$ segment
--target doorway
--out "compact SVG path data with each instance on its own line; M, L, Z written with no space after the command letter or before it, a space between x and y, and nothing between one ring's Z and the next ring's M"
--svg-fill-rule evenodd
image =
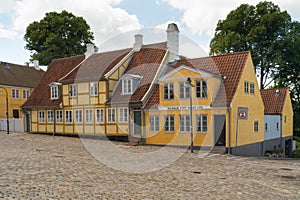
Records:
M30 113L28 112L26 112L25 117L25 130L26 132L30 132Z
M226 116L224 115L214 115L214 142L215 146L226 146Z
M141 135L142 133L142 114L141 110L134 110L134 118L133 131L134 135Z

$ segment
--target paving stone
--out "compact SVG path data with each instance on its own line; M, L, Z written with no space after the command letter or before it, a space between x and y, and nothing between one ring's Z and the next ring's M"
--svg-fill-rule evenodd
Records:
M229 155L199 155L197 151L193 154L186 152L174 162L155 171L144 173L130 173L117 170L105 165L94 157L85 147L79 138L38 135L12 132L9 136L4 132L0 132L0 199L142 199L146 200L155 199L283 199L300 199L300 160L240 157ZM118 148L136 154L153 152L162 148L155 146L132 146L119 142L113 142ZM178 152L178 148L168 147L167 151ZM102 145L109 141L102 140Z

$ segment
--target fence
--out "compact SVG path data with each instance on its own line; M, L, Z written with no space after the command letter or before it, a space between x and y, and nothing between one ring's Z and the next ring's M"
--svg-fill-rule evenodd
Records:
M19 119L9 119L9 130L13 132L21 132L25 131L23 129L23 123L21 118ZM0 121L0 131L7 131L7 119L1 118Z

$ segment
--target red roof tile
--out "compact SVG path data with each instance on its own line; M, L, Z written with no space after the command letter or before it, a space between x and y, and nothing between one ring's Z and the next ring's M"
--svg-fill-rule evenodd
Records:
M288 88L280 88L276 89L268 89L260 90L261 94L264 104L265 110L264 108L264 113L272 115L273 114L280 114L282 113L285 101L286 95L288 95ZM276 90L278 90L278 94L276 96Z
M45 72L42 70L37 70L33 67L25 66L9 63L4 62L0 62L0 85L6 85L24 87L29 87L34 88L38 83L43 76Z
M74 70L61 80L63 82L86 81L86 80L93 81L100 80L104 75L106 73L110 70L124 57L129 53L131 49L124 49L122 50L112 51L108 52L98 53L94 54L88 58Z
M49 66L48 69L43 77L33 92L28 99L24 104L22 107L24 108L39 107L47 107L58 106L62 101L62 99L60 98L56 100L51 100L50 97L50 89L49 84L53 82L58 82L60 78L61 78L71 71L73 69L84 60L85 56L83 55L79 55L81 56L76 56L65 58L53 60Z
M224 86L220 87L220 88L214 103L212 104L215 106L225 106L226 104L230 104L233 98L237 88L242 73L247 59L251 52L247 51L248 52L241 52L221 55L201 58L191 59L182 59L177 61L174 65L170 66L166 71L166 73L170 72L175 69L183 65L193 68L220 75L221 76L226 76L226 79L224 81ZM146 107L150 107L159 102L159 97L157 89L156 89L150 100L148 102Z
M148 90L162 61L164 57L166 52L165 47L166 49L166 43L160 43L158 44L148 45L144 45L140 51L134 53L134 55L132 59L125 72L125 74L129 74L138 75L143 77L138 87L132 95L121 95L122 89L122 85L118 84L112 96L107 103L127 103L140 102Z

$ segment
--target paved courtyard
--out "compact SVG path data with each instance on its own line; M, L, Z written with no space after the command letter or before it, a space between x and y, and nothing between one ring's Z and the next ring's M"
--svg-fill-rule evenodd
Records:
M63 137L20 133L12 133L8 135L4 132L0 132L0 199L300 199L300 160L280 160L265 158L250 158L211 154L201 157L197 151L193 155L188 151L183 153L178 159L162 168L157 170L148 172L130 173L122 171L103 163L98 157L90 153L80 138ZM156 151L161 147L145 146L129 146L124 143L114 142L113 144L134 155L143 152ZM101 149L107 156L116 157L109 152ZM167 151L176 152L176 148L167 147ZM103 140L102 144L111 142Z

